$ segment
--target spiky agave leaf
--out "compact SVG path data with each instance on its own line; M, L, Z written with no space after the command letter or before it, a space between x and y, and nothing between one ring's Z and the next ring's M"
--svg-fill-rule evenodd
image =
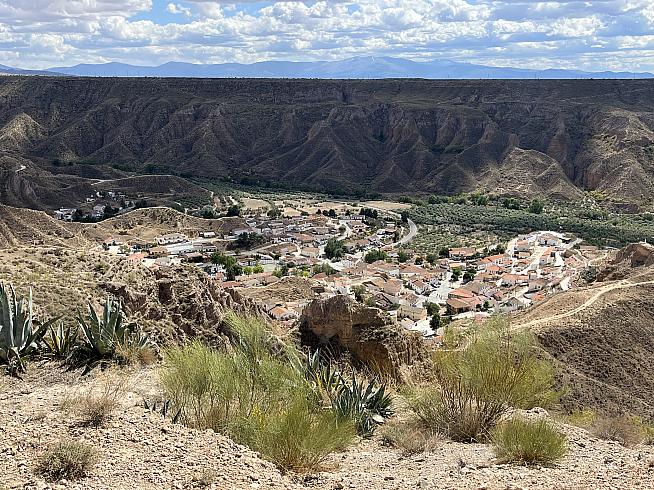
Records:
M38 348L47 330L57 319L54 319L39 325L36 331L33 313L33 301L31 287L26 301L25 298L18 299L13 286L0 284L0 361L8 364L10 373L14 374L25 370L25 358Z

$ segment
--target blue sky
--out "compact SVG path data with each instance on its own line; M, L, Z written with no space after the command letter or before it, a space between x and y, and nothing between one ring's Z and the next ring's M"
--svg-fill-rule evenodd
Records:
M547 1L509 0L335 0L283 2L277 1L187 0L0 0L0 63L25 68L35 68L115 61L135 64L154 65L172 61L203 63L239 62L246 63L265 60L294 60L299 61L340 59L356 56L397 56L416 60L447 59L492 65L537 68L575 68L593 71L606 70L654 71L654 0L557 0Z

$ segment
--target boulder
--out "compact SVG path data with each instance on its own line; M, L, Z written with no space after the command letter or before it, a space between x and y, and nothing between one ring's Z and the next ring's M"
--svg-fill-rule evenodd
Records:
M300 334L303 342L314 346L329 345L334 348L348 351L355 361L395 377L400 377L400 368L404 365L411 365L427 358L425 348L420 335L403 329L385 312L377 308L364 306L348 296L339 295L326 299L316 299L305 308L299 323Z

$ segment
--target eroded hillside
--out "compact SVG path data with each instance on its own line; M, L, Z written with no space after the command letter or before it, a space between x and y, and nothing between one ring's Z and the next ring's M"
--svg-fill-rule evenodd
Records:
M139 172L153 172L210 177L248 177L329 189L372 190L384 192L423 191L449 193L481 189L508 194L546 194L558 198L577 199L581 190L595 189L617 200L644 201L651 197L654 175L654 83L646 80L491 81L349 80L88 79L31 77L5 77L0 80L0 142L3 201L32 206L48 198L48 189L69 190L84 184L86 178L115 178L116 170L93 168L100 164L123 165Z

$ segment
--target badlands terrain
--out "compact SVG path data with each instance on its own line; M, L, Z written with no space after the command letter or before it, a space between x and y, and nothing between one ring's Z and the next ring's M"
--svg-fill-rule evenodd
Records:
M12 76L0 78L0 201L5 203L40 208L68 207L75 197L88 195L92 183L146 174L174 174L186 177L227 178L335 191L397 193L421 191L448 195L478 190L532 198L536 194L557 199L578 200L584 191L597 191L610 200L645 203L651 199L654 182L653 82L649 80L485 80L481 81L391 80L141 79L41 77ZM170 190L170 180L159 186Z

